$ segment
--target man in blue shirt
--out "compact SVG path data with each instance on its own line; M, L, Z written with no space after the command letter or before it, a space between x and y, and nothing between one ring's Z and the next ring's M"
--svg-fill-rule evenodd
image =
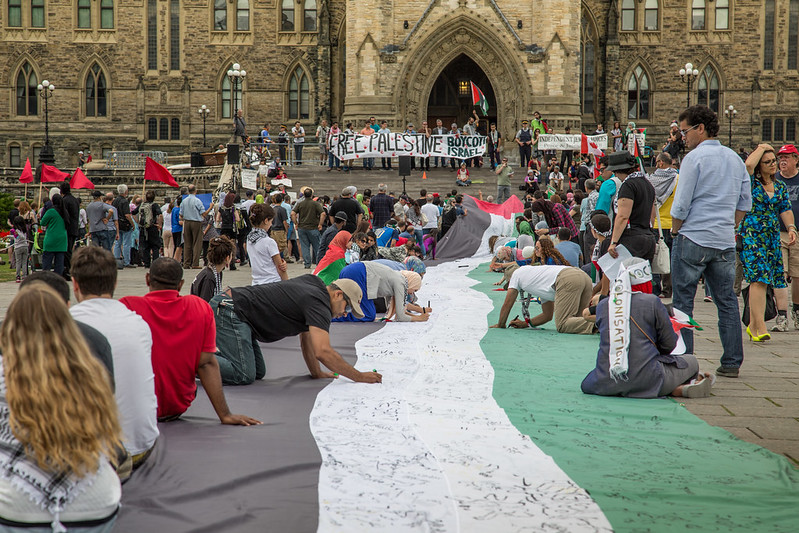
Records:
M389 219L384 227L376 229L375 232L377 239L377 245L381 247L393 247L399 238L399 232L396 227L396 221L392 219Z
M202 225L205 208L202 202L196 195L196 186L192 184L188 188L188 195L182 202L179 216L183 221L183 237L184 241L183 260L183 265L184 269L200 269L199 263L202 247Z
M673 223L671 232L673 237L672 258L673 306L691 316L699 278L704 275L705 282L718 308L719 333L723 349L720 366L716 372L720 376L737 377L743 361L743 348L738 301L733 288L735 276L735 228L752 207L750 179L743 162L734 151L721 145L716 138L719 128L717 115L706 106L696 105L686 109L679 116L679 125L690 153L684 158L680 170L680 182L675 191L671 212ZM693 332L686 328L683 332L687 353L694 353Z

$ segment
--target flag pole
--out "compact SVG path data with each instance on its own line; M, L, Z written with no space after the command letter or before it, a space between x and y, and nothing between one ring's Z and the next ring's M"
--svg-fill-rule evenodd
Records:
M41 201L43 186L43 181L42 183L40 179L40 185L39 189L38 198L37 205L38 203L39 208L41 208Z
M142 201L144 201L145 196L146 184L146 178L143 179L142 197Z
M24 195L23 197L26 202L27 200L27 191L28 185L29 184L25 183L24 190Z

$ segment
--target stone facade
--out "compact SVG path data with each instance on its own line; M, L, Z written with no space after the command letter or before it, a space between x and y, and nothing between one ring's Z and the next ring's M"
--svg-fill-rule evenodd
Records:
M538 109L557 132L567 125L592 131L596 122L628 121L630 76L644 73L648 86L646 113L633 119L657 141L685 104L686 86L676 73L689 60L703 73L708 66L717 77L719 109L732 103L739 112L733 124L734 144L747 146L763 137L793 140L799 109L799 75L791 46L790 0L759 0L752 2L705 1L706 30L692 30L692 12L686 0L542 0L531 6L505 0L301 0L114 0L112 12L101 12L102 1L47 0L39 28L29 0L23 0L20 13L13 13L5 2L0 18L0 146L3 166L34 155L44 140L44 103L34 95L20 103L17 85L22 71L57 85L49 107L49 124L58 166L73 167L78 149L90 149L96 158L115 150L163 150L176 155L203 149L203 123L196 109L205 104L211 109L206 125L208 147L228 140L232 129L230 92L225 73L235 61L247 70L240 103L253 135L265 121L275 136L279 125L300 118L311 136L320 117L355 122L357 128L370 116L388 120L394 130L429 118L431 92L443 71L459 57L468 56L488 81L495 107L489 111L505 137L513 136L521 121ZM729 5L729 29L715 30L718 6ZM773 67L765 64L766 33L774 35ZM105 82L104 109L87 82ZM622 29L622 10L633 7L634 29ZM590 105L584 105L586 79L591 90ZM652 5L656 6L656 29L650 29ZM691 103L698 101L697 81L691 90ZM590 52L589 79L583 67ZM92 7L80 13L78 4ZM772 5L775 17L765 16Z

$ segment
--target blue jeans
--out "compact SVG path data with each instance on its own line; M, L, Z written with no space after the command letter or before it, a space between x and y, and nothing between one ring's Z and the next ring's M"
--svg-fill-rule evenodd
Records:
M295 149L295 164L297 165L301 165L302 163L302 153L303 151L304 143L295 143L294 147Z
M318 263L318 258L317 257L320 245L321 235L318 229L310 230L299 228L298 233L301 246L302 254L305 267L309 267L313 263Z
M224 295L216 295L209 302L214 313L216 324L216 340L217 348L216 357L219 365L222 383L226 385L247 385L263 378L266 372L265 362L259 345L249 325L241 320L234 311L233 299Z
M722 367L739 368L742 364L744 356L738 301L733 289L735 277L735 248L721 250L700 246L681 234L673 239L671 261L673 300L673 307L693 317L694 300L700 276L704 275L705 282L711 293L718 310L718 322L719 334L723 349L721 363ZM682 329L687 353L694 353L693 332L690 328Z
M131 230L119 232L120 237L115 243L113 252L115 257L118 258L122 257L123 261L123 266L126 266L130 264L130 252L134 238L134 231L132 228ZM120 254L120 244L122 249Z
M501 204L505 201L509 199L511 192L510 186L498 185L497 188L497 194L496 203Z
M42 270L48 271L52 269L57 274L61 275L64 271L64 261L66 252L52 252L44 251L42 259Z
M92 233L92 243L97 246L101 247L113 253L113 249L116 233L114 230L103 230L96 232Z
M339 159L332 152L328 152L328 165L329 169L336 168L341 168L341 163Z

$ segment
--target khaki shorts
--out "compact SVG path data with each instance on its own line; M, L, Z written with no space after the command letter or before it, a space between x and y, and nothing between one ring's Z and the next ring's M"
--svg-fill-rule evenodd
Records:
M783 263L786 276L793 278L799 279L799 240L791 246L787 246L789 239L789 234L786 232L781 232L780 235Z
M285 252L287 246L286 231L278 231L273 229L271 233L272 238L276 241L281 255Z

